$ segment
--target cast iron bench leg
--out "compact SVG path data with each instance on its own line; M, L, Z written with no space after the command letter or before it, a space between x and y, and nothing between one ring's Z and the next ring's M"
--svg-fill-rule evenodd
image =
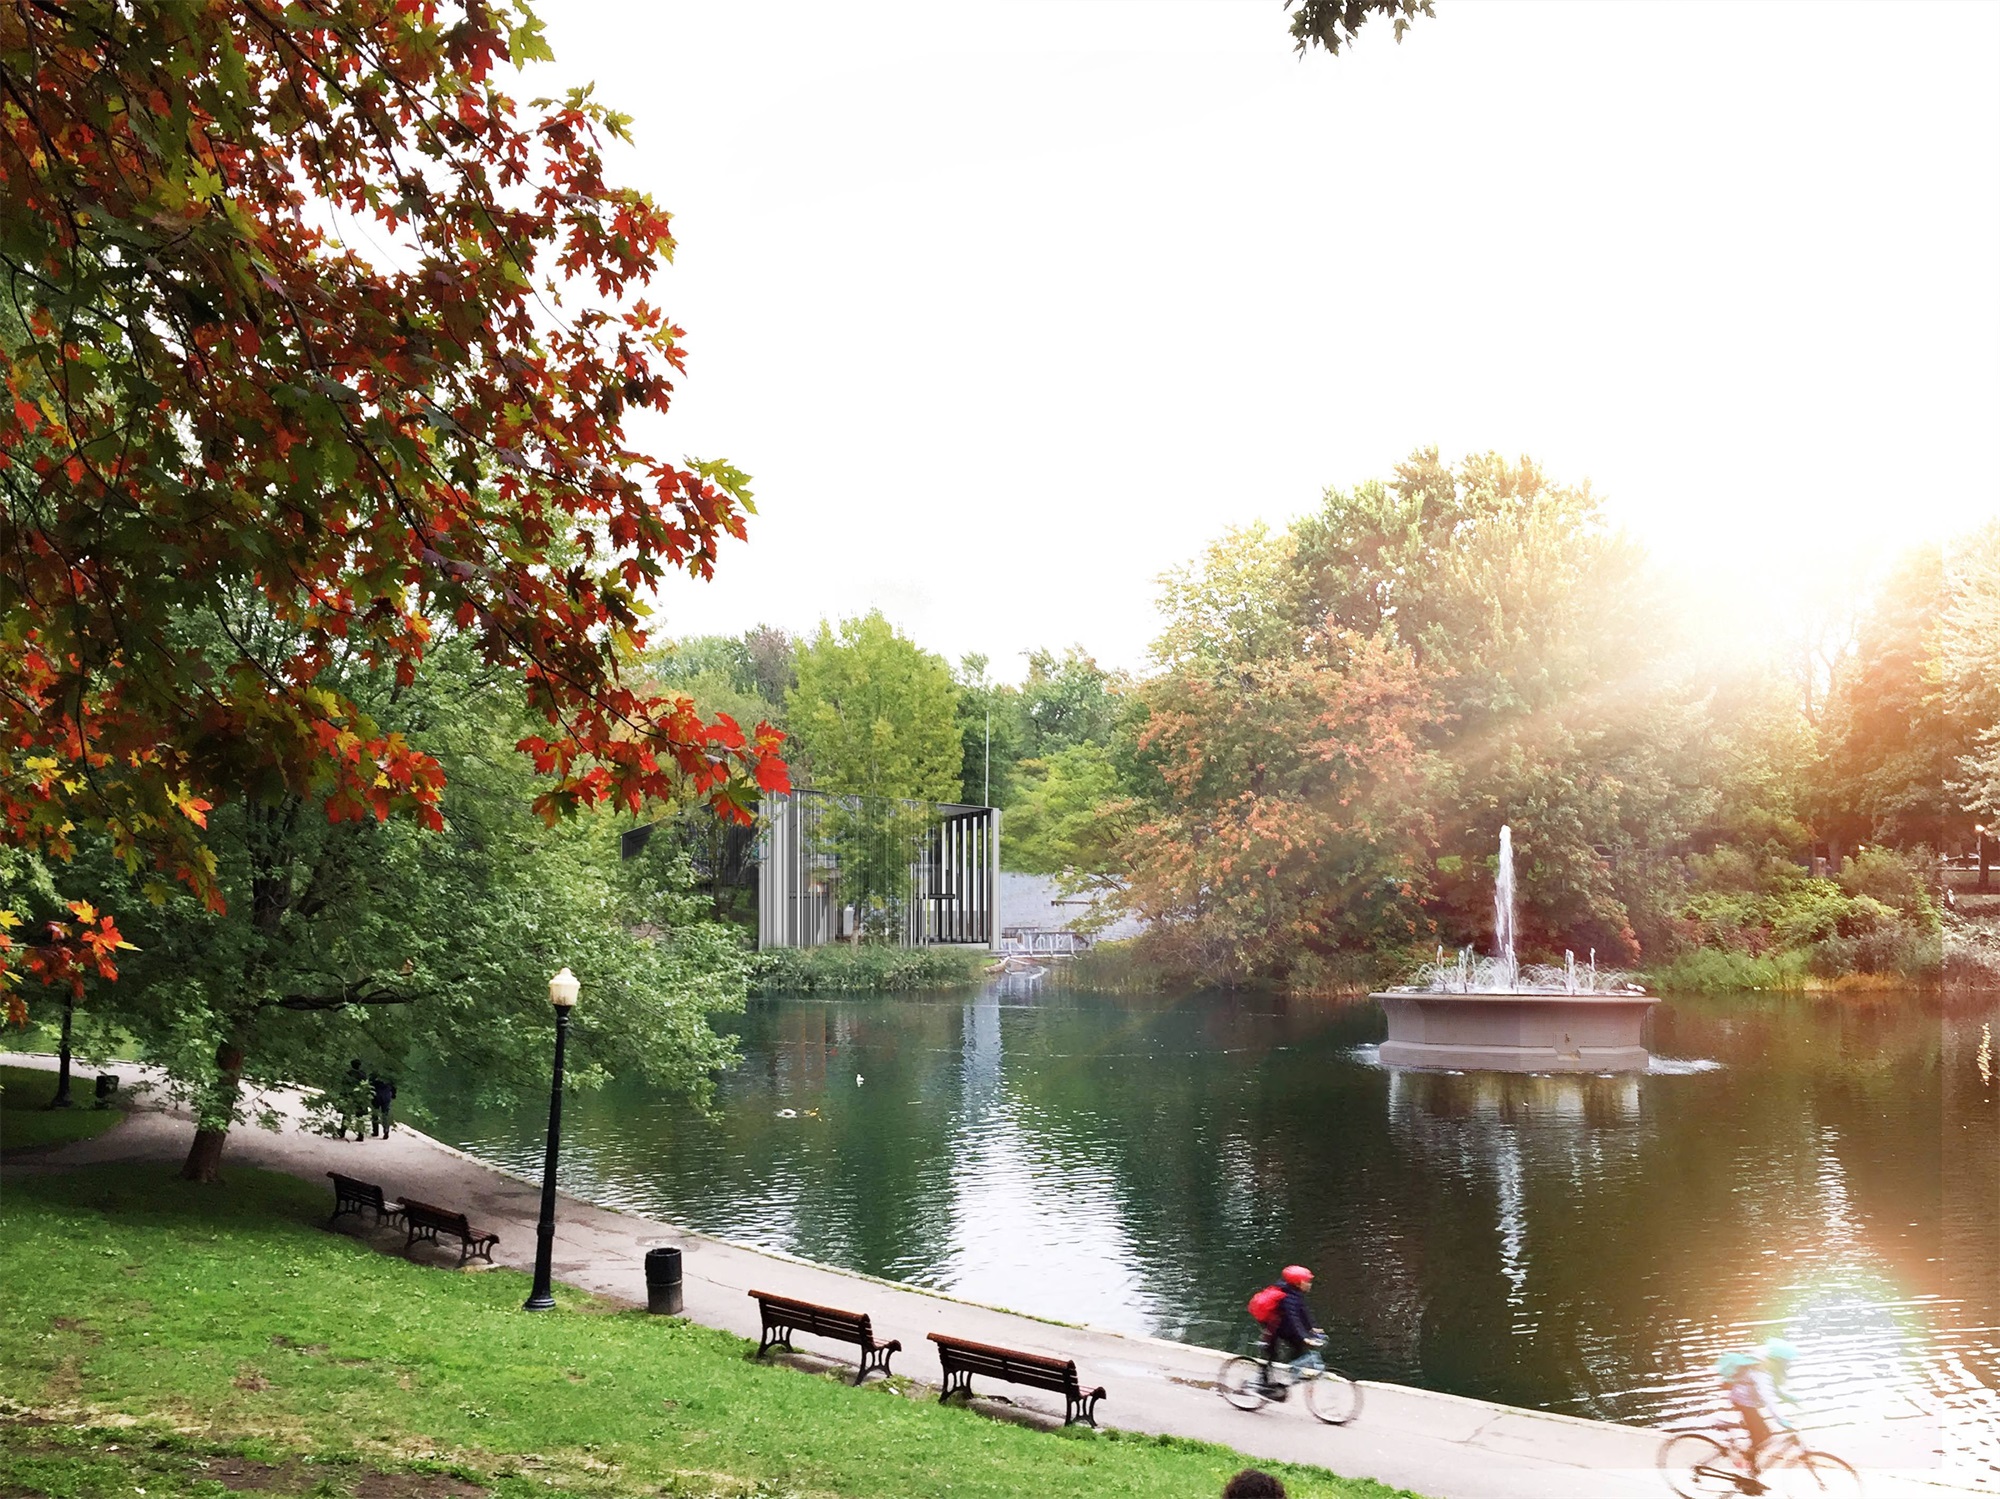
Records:
M864 1350L859 1368L854 1381L856 1386L860 1386L871 1371L878 1370L886 1376L890 1375L890 1359L896 1350L892 1347L885 1346L871 1351Z

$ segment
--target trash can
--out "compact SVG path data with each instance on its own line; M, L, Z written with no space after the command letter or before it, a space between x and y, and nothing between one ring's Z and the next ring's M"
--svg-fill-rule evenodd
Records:
M111 1098L116 1094L120 1084L119 1077L111 1074L100 1074L95 1080L95 1101L98 1107L109 1107Z
M682 1250L672 1247L650 1249L645 1256L644 1264L648 1295L647 1311L654 1314L678 1315L683 1307Z

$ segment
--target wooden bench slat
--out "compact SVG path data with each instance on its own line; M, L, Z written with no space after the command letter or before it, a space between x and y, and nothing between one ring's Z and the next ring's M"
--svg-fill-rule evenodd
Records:
M899 1339L878 1343L873 1336L871 1316L752 1289L747 1293L759 1302L763 1335L756 1355L761 1358L773 1345L792 1350L791 1336L799 1331L856 1344L862 1351L861 1364L854 1382L858 1385L875 1369L888 1375L890 1358L902 1348Z

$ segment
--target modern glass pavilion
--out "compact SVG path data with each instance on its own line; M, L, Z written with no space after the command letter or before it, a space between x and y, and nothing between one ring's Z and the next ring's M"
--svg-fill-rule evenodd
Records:
M954 945L998 949L999 809L987 807L863 797L801 790L764 799L758 853L758 947L812 947L863 936L896 941L901 946Z

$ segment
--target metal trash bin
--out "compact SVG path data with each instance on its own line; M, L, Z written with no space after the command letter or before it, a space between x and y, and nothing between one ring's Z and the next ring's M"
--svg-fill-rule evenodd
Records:
M98 1107L109 1107L109 1102L120 1086L120 1079L114 1074L99 1074L95 1080L95 1100Z
M644 1264L648 1295L647 1311L654 1314L678 1315L683 1309L683 1280L682 1251L674 1246L650 1249L645 1256Z

